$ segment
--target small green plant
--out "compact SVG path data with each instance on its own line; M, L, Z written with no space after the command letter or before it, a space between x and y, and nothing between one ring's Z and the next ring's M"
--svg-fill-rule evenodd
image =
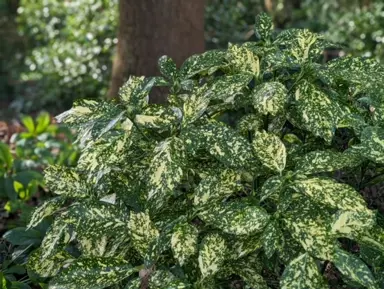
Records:
M73 137L69 129L52 123L48 113L40 113L35 120L29 116L25 116L21 118L25 131L12 135L10 146L0 141L0 199L6 200L5 209L8 213L22 212L19 219L24 223L28 221L30 213L33 207L27 204L39 191L39 188L44 187L42 172L48 165L60 165L71 166L75 165L78 157L78 151L72 143Z
M30 230L48 216L55 217L39 248L28 257L29 270L49 279L50 288L233 288L233 284L244 284L243 288L327 288L324 270L330 266L338 270L344 283L372 289L378 288L383 280L382 267L377 260L384 252L384 231L376 222L376 212L368 208L358 190L365 183L381 177L384 163L384 102L382 98L384 69L374 61L360 58L339 58L325 64L320 61L324 48L331 45L320 35L301 29L286 30L272 38L272 21L263 13L256 20L255 33L258 41L238 45L230 44L227 50L214 50L192 56L178 69L171 59L164 56L158 61L162 77L133 77L121 88L119 101L101 102L90 100L77 101L71 109L58 116L58 120L78 130L78 140L83 149L77 167L50 166L45 172L46 185L58 195L35 210L28 226ZM149 104L148 97L152 86L169 86L167 104Z

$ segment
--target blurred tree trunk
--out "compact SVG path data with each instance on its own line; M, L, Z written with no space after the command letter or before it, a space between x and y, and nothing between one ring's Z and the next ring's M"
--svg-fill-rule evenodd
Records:
M151 76L158 75L157 61L163 54L172 57L179 66L186 58L193 54L203 52L205 44L204 39L204 9L205 0L120 0L119 5L119 24L117 52L113 62L112 76L110 86L108 93L108 98L116 97L119 89L127 78L131 75L140 75ZM155 102L161 102L158 92L151 101Z

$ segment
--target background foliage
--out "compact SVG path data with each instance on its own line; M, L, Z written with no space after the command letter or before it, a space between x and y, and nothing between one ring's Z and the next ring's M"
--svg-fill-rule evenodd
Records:
M3 3L3 22L11 24L16 44L4 46L3 55L7 55L2 62L4 69L3 85L10 85L11 89L2 98L16 97L17 101L13 102L13 107L19 111L29 111L49 105L59 111L62 107L68 107L74 98L91 97L100 97L105 95L110 76L112 59L116 42L117 16L117 0L102 0L68 1L46 0L31 1L21 0L16 18L5 11L10 8ZM238 43L252 38L252 25L255 15L266 9L274 18L275 26L279 29L290 27L306 27L318 32L325 32L328 39L340 41L345 45L345 51L354 55L373 56L380 60L383 58L382 37L383 25L383 4L379 1L357 1L333 1L329 0L311 1L301 0L299 9L294 9L290 1L284 0L274 1L271 11L266 5L268 1L254 0L209 0L206 9L206 38L207 48L225 48L228 42ZM1 30L10 34L5 26ZM14 32L17 27L21 37ZM19 53L15 53L14 47L18 47Z

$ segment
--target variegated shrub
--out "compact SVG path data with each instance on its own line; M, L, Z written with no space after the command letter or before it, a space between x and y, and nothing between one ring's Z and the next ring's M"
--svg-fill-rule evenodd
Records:
M370 176L380 176L384 162L384 69L373 61L355 58L339 58L327 63L320 63L323 50L329 45L321 36L306 30L288 30L274 36L271 20L265 15L259 15L254 28L259 41L240 45L229 45L226 51L210 51L190 57L179 69L169 57L159 59L160 77L133 77L121 88L119 100L108 102L88 100L77 101L71 109L58 116L58 120L76 129L83 152L75 169L54 166L46 170L46 183L58 195L36 210L29 225L34 228L45 216L54 215L55 219L38 250L31 255L28 262L30 270L50 279L49 288L229 288L236 280L245 288L319 289L328 287L324 272L328 268L337 268L346 283L371 289L378 288L383 277L377 260L384 252L384 231L376 222L377 211L370 210L359 192ZM170 89L166 105L150 104L148 96L153 86L166 86ZM372 259L362 251L374 252Z

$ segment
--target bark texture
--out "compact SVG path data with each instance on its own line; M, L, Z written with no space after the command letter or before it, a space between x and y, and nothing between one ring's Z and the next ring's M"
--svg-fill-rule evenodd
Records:
M119 25L117 51L113 64L112 75L108 97L116 97L119 89L127 78L131 75L140 75L151 76L158 75L157 61L163 54L172 57L179 66L186 58L193 54L203 52L205 47L204 36L204 8L205 0L120 0L119 5L119 14L120 18ZM155 93L153 102L161 102L161 98L159 93Z

